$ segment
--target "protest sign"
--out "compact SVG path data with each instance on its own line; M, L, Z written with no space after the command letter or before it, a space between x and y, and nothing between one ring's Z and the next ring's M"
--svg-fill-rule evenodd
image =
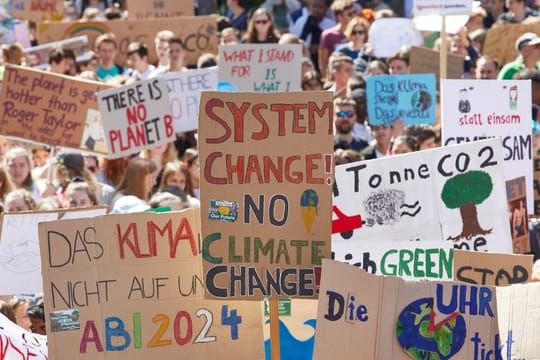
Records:
M298 44L236 44L232 45L219 46L219 65L218 70L219 86L236 91L261 92L284 92L301 90L301 78L302 46Z
M379 241L399 241L408 240L449 242L456 248L494 252L512 252L512 247L508 224L508 214L502 170L502 151L500 139L492 139L477 142L406 154L386 158L357 162L336 166L333 205L334 218L332 222L333 243L340 237L352 241L368 242L372 239Z
M47 337L43 335L35 334L25 330L8 319L4 314L0 313L0 353L1 359L9 360L16 359L48 360Z
M98 109L95 92L111 87L101 83L75 79L70 77L12 65L6 65L0 98L2 106L2 111L0 119L0 133L4 135L51 146L59 146L71 148L84 148L82 137L85 125L85 120L90 109Z
M1 217L0 242L0 277L11 280L0 282L0 294L29 294L42 292L41 266L38 239L38 226L39 222L56 220L60 218L79 218L102 215L108 210L105 206L95 208L40 212L3 213Z
M60 47L63 49L71 49L75 54L77 62L85 61L90 59L91 55L87 35L71 38L56 42L44 44L24 49L26 55L28 60L28 66L31 67L43 70L47 70L49 67L49 52L56 47Z
M204 288L198 239L200 234L200 221L198 209L189 209L181 212L110 215L88 219L55 221L39 224L42 259L46 319L50 357L54 359L116 359L120 357L129 359L220 358L224 354L233 359L264 359L260 303L206 301L203 297Z
M315 335L315 326L317 315L317 300L295 299L285 299L278 302L279 306L280 350L280 360L312 360ZM268 300L263 301L265 325L263 329L264 331L265 356L266 360L271 360L271 351L270 326L269 321Z
M510 231L512 236L513 248L513 253L518 254L531 253L528 229L527 198L526 200L526 182L525 177L520 177L518 178L506 181L506 189L510 221Z
M454 250L454 271L453 280L480 285L492 285L499 286L520 283L525 283L529 281L532 271L533 259L533 255L504 254L475 252L460 250Z
M62 21L64 10L64 0L11 0L12 12L14 17L27 20L32 20L37 22L45 20L54 21Z
M374 54L377 57L387 58L397 51L403 46L411 45L414 46L419 46L423 44L423 38L421 34L416 28L412 20L405 18L382 18L377 20L370 26L369 33L370 42L373 46Z
M171 142L175 135L170 114L168 88L164 80L160 78L155 78L137 82L117 88L102 91L97 93L99 107L101 112L106 142L109 150L108 158L117 158L134 154L146 149Z
M203 267L208 297L258 300L264 297L277 298L315 298L321 258L330 256L330 221L333 147L333 105L331 92L311 92L308 98L301 92L265 94L247 93L203 92L201 99L199 130L199 141L201 172L201 212L203 235Z
M534 215L540 215L540 158L537 154L533 159L534 173Z
M126 7L128 11L128 19L131 20L158 19L164 19L173 18L181 16L194 16L194 4L188 1L168 0L141 1L135 0L126 0Z
M406 125L425 124L431 124L435 122L435 108L437 102L435 76L434 74L401 74L399 75L391 75L371 76L367 78L367 105L369 121L370 125L387 125L391 124L398 119L402 119Z
M349 240L338 237L332 240L332 259L353 265L373 274L398 276L405 279L430 279L451 280L453 276L452 266L453 262L453 251L451 242L431 241L384 241L370 242Z
M157 62L157 58L154 41L155 34L164 29L174 29L174 33L181 38L186 50L186 64L196 64L199 56L204 53L210 53L217 54L218 44L215 16L185 16L177 18L168 19L134 20L65 23L59 22L40 23L38 29L40 43L53 42L76 36L87 35L92 48L98 35L110 32L116 34L117 38L119 54L116 58L116 62L122 64L126 61L129 43L136 40L147 44L149 52L149 60L151 64Z
M181 72L170 72L163 75L163 77L167 83L169 94L170 109L173 120L173 127L175 132L196 130L198 126L199 111L199 107L201 91L216 90L217 82L217 66L211 68L190 70Z
M414 0L413 5L413 12L414 16L430 15L434 14L441 15L445 15L468 14L472 12L472 0Z
M10 9L11 7L10 0L0 0L0 14L4 20L0 22L0 40L2 44L11 44L15 41L14 32L14 20L11 13Z
M539 305L540 284L521 284L503 287L496 287L445 281L408 281L398 278L373 275L348 265L324 259L323 265L317 321L317 334L315 340L314 360L335 358L344 359L451 359L533 359L532 353L539 354L538 348L530 347L540 334L537 326L530 326L531 321L537 325ZM531 351L526 357L523 351L528 344ZM358 339L362 339L362 350L358 349Z
M439 52L427 48L415 46L411 48L410 59L410 70L411 74L426 73L430 73L435 74L437 88L439 88L439 82L440 78L439 74L440 68L440 56ZM463 57L455 54L447 54L447 79L460 79L463 72Z
M532 162L531 93L531 86L530 81L521 80L443 80L442 85L441 108L442 120L442 135L444 145L456 144L491 137L502 137L505 179L509 180L524 175L526 179L527 207L529 213L533 213L534 195L532 187L533 183ZM485 96L488 92L491 95L488 102Z
M519 24L501 23L488 29L482 50L483 55L494 57L498 59L501 64L507 63L516 59L519 54L515 45L518 38L523 34L527 32L540 33L540 23L533 23L527 24Z

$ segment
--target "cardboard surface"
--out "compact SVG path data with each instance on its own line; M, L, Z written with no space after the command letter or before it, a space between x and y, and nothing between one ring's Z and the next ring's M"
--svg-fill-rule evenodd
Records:
M487 32L485 41L483 47L482 54L497 58L501 64L503 64L515 60L519 54L516 49L515 45L517 40L523 33L527 32L540 33L540 23L533 23L529 24L497 24L496 26L492 26Z
M265 92L278 92L301 91L301 75L302 49L300 44L237 44L231 45L219 46L219 65L218 70L219 88L228 91Z
M398 119L402 119L405 125L426 124L431 124L435 123L435 114L437 99L435 76L434 74L401 74L399 75L389 75L371 76L367 78L366 88L368 117L370 125L387 125L391 124Z
M489 285L500 286L528 282L532 271L533 259L533 255L521 255L473 252L460 250L454 250L454 280L479 285Z
M207 52L217 54L218 48L218 41L216 33L216 16L200 16L192 17L186 16L178 18L145 20L129 20L117 21L64 23L58 22L40 23L38 27L39 41L43 43L57 41L76 36L83 35L88 36L91 49L94 50L95 39L103 33L112 32L116 34L119 47L119 54L115 61L120 64L125 64L128 46L131 41L141 41L147 44L150 56L149 57L151 63L157 62L154 41L155 34L164 29L169 29L181 38L187 50L186 59L187 64L196 64L198 57L203 53Z
M91 54L89 53L90 49L87 36L84 35L56 42L49 43L27 48L24 51L28 59L29 66L35 68L42 70L47 70L49 67L49 53L51 49L61 46L64 49L69 49L74 51L77 61L84 61L90 58Z
M116 88L98 92L97 96L108 150L108 158L113 159L138 153L142 150L150 148L173 141L175 135L173 127L173 120L170 114L168 89L165 80L157 77Z
M512 252L512 245L508 222L508 214L502 170L502 150L500 138L394 156L390 157L336 166L333 205L332 242L341 241L357 242L410 241L435 241L448 242L456 248L494 252Z
M198 208L181 212L110 215L88 219L50 222L40 224L40 242L42 254L46 319L50 357L56 359L129 359L218 358L226 354L229 358L262 360L264 356L260 304L243 302L218 302L203 300L204 289L199 245L200 225ZM77 245L78 252L73 251Z
M526 176L526 187L528 212L533 213L534 196L533 192L532 153L531 96L531 85L529 80L443 80L442 85L441 107L442 123L442 140L444 145L456 144L491 137L501 137L503 146L504 168L505 179L509 180L521 176ZM486 95L490 94L489 101L486 101Z
M440 85L440 78L439 74L440 70L440 56L439 52L427 48L414 46L411 48L410 59L410 70L411 74L424 73L430 73L435 74L437 89ZM463 73L463 64L464 60L462 56L451 54L447 54L447 79L460 79Z
M79 80L67 76L51 74L52 73L16 66L6 65L0 98L3 110L0 119L0 134L51 146L59 146L73 148L84 148L82 136L86 123L88 111L97 108L95 93L100 90L111 87L101 83Z
M531 248L529 238L528 218L526 192L526 181L525 177L520 177L518 178L506 181L506 188L508 203L509 215L510 231L512 236L513 246L513 253L520 254L531 253Z
M315 298L321 257L330 257L330 224L333 145L333 106L331 92L311 92L308 100L303 92L262 94L244 93L203 92L201 99L199 126L199 144L201 171L201 207L203 250L203 265L208 297L259 300L266 296L281 298ZM233 282L229 280L231 272L235 277Z
M170 112L173 119L173 127L175 132L196 130L198 126L200 96L202 91L216 90L218 73L217 67L211 67L213 68L197 69L180 72L170 72L162 75L167 84L169 91Z
M38 240L38 224L43 221L50 221L62 218L81 218L102 215L106 214L107 208L103 207L69 210L24 212L20 213L3 213L1 217L0 244L0 277L11 280L0 282L0 294L4 295L17 294L31 294L43 291L42 285L40 251Z
M126 0L126 7L128 11L128 19L133 20L156 19L165 19L183 16L194 16L194 4L188 1L168 0L145 1L133 0Z
M20 19L31 20L38 22L43 20L58 21L62 20L64 9L64 0L11 0L11 7L13 16Z

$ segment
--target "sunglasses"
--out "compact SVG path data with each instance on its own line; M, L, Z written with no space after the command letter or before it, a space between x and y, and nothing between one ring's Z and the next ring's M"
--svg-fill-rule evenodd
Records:
M354 112L352 111L338 111L340 112L336 112L336 116L340 118L342 118L346 117L351 118L354 114Z
M353 17L357 14L353 11L351 12L346 13L344 14L350 17Z
M268 20L257 20L256 19L255 24L266 24L270 21Z
M353 31L352 30L351 35L364 35L366 32L362 30L358 30L357 31Z

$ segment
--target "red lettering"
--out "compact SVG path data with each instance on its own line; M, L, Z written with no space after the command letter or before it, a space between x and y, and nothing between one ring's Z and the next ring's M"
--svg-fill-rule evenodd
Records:
M215 159L223 156L224 155L220 152L211 152L206 159L204 169L204 176L206 180L208 183L222 185L227 183L226 178L219 178L212 176L211 172L213 163Z
M174 239L170 239L169 243L170 249L170 257L174 258L178 244L179 241L184 240L189 241L193 256L197 256L197 248L194 235L188 220L186 218L182 218L181 222L177 229Z
M173 136L174 132L173 125L172 126L173 119L171 115L165 115L164 117L165 125L165 129L166 137L169 138Z
M258 183L263 183L263 178L260 167L259 162L258 156L256 155L250 155L248 158L248 163L245 176L245 183L249 184L250 182L251 184L251 177L253 173L255 173L257 177Z
M296 156L291 156L286 159L285 164L285 177L288 182L293 183L300 183L302 180L302 173L298 171L293 172L291 173L290 169L292 165L292 163L296 160L300 160L300 156L298 155L294 155ZM295 175L294 177L290 175Z
M273 111L277 111L278 113L278 136L285 136L285 112L288 111L292 110L293 106L292 104L272 104L271 106L271 110Z
M227 179L229 184L233 183L233 178L232 178L234 173L237 173L238 183L239 184L243 184L244 182L244 161L245 157L240 155L237 159L237 163L235 164L232 163L232 157L231 153L226 155L226 159Z
M262 103L258 103L253 106L252 113L256 120L260 122L261 126L261 130L258 132L252 134L252 139L257 140L263 140L267 138L269 134L269 128L264 118L260 113L261 108L262 109L267 109L268 107L267 105Z
M98 352L103 352L103 346L100 339L94 320L89 320L86 324L81 340L80 345L80 353L87 353L87 347L88 343L93 342Z
M293 117L292 132L295 133L306 133L306 127L304 126L300 126L299 121L304 119L304 115L300 113L301 108L302 109L306 109L307 108L307 104L294 104L293 107Z
M249 103L243 103L239 109L234 102L227 102L227 105L232 114L234 118L234 142L244 142L243 136L244 126L244 116L248 109L252 105Z
M306 155L306 182L310 184L323 184L324 182L323 178L321 178L313 177L313 171L319 169L319 168L318 164L314 163L315 160L322 160L322 158L321 154L308 154L310 155Z
M315 102L309 102L308 108L309 118L309 134L315 134L315 114L324 119L326 113L328 124L328 135L333 135L333 106L332 102L325 102L320 109Z
M216 107L223 108L224 104L222 100L214 98L209 100L206 104L205 109L207 114L210 119L215 121L222 126L225 132L223 135L217 138L207 138L206 143L212 144L216 144L221 143L227 140L231 135L231 129L228 125L225 120L221 119L218 115L215 114L214 109Z
M109 139L111 146L112 147L111 152L114 153L116 152L115 143L119 138L120 132L119 130L113 130L109 131Z
M152 256L150 252L152 249L149 238L149 253L141 253L138 236L137 225L136 223L130 223L123 235L122 233L120 224L116 224L118 242L120 254L121 259L125 258L124 246L125 248L126 244L136 258L144 258Z

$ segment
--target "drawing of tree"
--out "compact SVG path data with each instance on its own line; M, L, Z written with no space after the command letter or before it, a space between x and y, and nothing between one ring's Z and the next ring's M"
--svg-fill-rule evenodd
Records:
M474 236L479 235L483 235L491 233L492 229L486 230L482 229L478 221L476 205L480 204L492 193L493 185L490 175L484 171L473 170L462 174L457 175L447 180L442 191L441 197L447 208L452 209L459 208L463 224L462 233L454 237L449 236L448 240L452 240L456 241L463 238L469 240Z

